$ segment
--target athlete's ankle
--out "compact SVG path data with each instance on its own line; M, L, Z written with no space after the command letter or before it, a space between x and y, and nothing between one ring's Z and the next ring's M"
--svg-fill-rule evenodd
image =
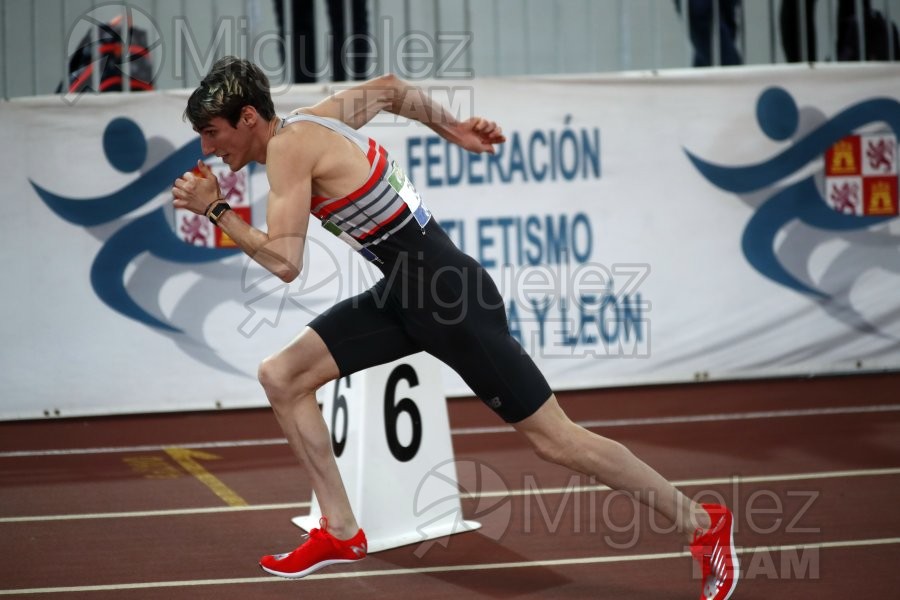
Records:
M357 534L360 528L359 527L355 520L344 523L333 523L329 520L326 531L336 539L344 541L351 539Z
M703 508L701 504L692 501L690 509L687 518L688 527L681 532L691 541L699 533L705 533L711 526L711 520L707 511Z

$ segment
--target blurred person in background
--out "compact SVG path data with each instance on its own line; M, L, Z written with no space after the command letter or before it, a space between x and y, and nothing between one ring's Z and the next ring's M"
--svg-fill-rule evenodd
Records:
M689 36L694 50L693 67L704 67L713 65L714 20L717 18L719 45L719 65L741 65L743 61L737 46L738 22L738 13L740 6L740 0L688 0L687 5ZM682 0L675 0L676 11L682 15ZM718 9L713 5L714 1L718 1Z
M332 81L363 80L371 76L369 55L374 45L369 32L368 11L368 0L326 0L330 25L329 38L332 62ZM286 27L285 0L274 0L275 14L283 44L281 48L283 63L287 65L285 52L289 50L294 83L307 83L319 81L320 70L317 60L314 0L290 0L290 29ZM349 6L349 15L345 8L345 1ZM349 16L349 31L347 25L348 16Z
M857 14L857 0L838 0L836 20L837 37L833 57L822 57L842 61L857 61L861 60L880 61L900 59L900 35L895 24L891 23L880 11L873 9L870 0L862 0L862 26L864 41L862 55L860 51L860 20ZM787 62L812 62L817 61L816 0L783 0L780 15L780 30L782 45ZM803 55L803 41L805 37L805 51Z

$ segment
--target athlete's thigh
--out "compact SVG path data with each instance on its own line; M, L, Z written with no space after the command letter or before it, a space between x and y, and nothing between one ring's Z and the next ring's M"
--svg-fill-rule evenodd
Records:
M405 320L408 332L430 353L455 370L482 401L507 422L516 423L534 414L551 396L551 389L541 372L509 330L503 298L490 276L474 259L459 252L442 258L446 266L435 273L430 283L432 295L426 298L428 306L422 310L413 311Z
M303 331L273 357L277 362L278 372L288 379L292 380L301 375L314 389L336 378L340 375L338 366L327 346L318 333L309 327L305 327Z
M393 361L421 350L420 346L406 332L396 312L390 305L390 299L384 292L384 279L372 288L356 296L340 302L312 321L309 326L318 336L332 358L341 377L373 366Z

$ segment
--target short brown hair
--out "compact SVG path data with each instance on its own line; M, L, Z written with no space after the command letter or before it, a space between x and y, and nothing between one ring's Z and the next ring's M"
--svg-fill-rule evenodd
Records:
M218 60L189 98L184 115L192 124L196 130L202 129L215 117L221 117L227 120L232 127L236 127L242 110L245 106L252 106L266 122L275 117L274 105L271 96L268 78L259 67L249 61L232 56L227 56Z

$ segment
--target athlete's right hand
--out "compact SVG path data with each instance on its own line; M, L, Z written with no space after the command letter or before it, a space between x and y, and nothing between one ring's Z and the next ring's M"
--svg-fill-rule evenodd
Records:
M198 161L194 171L186 172L175 181L172 191L174 207L187 209L197 214L204 214L210 204L220 197L220 193L217 179L208 166L202 161Z

